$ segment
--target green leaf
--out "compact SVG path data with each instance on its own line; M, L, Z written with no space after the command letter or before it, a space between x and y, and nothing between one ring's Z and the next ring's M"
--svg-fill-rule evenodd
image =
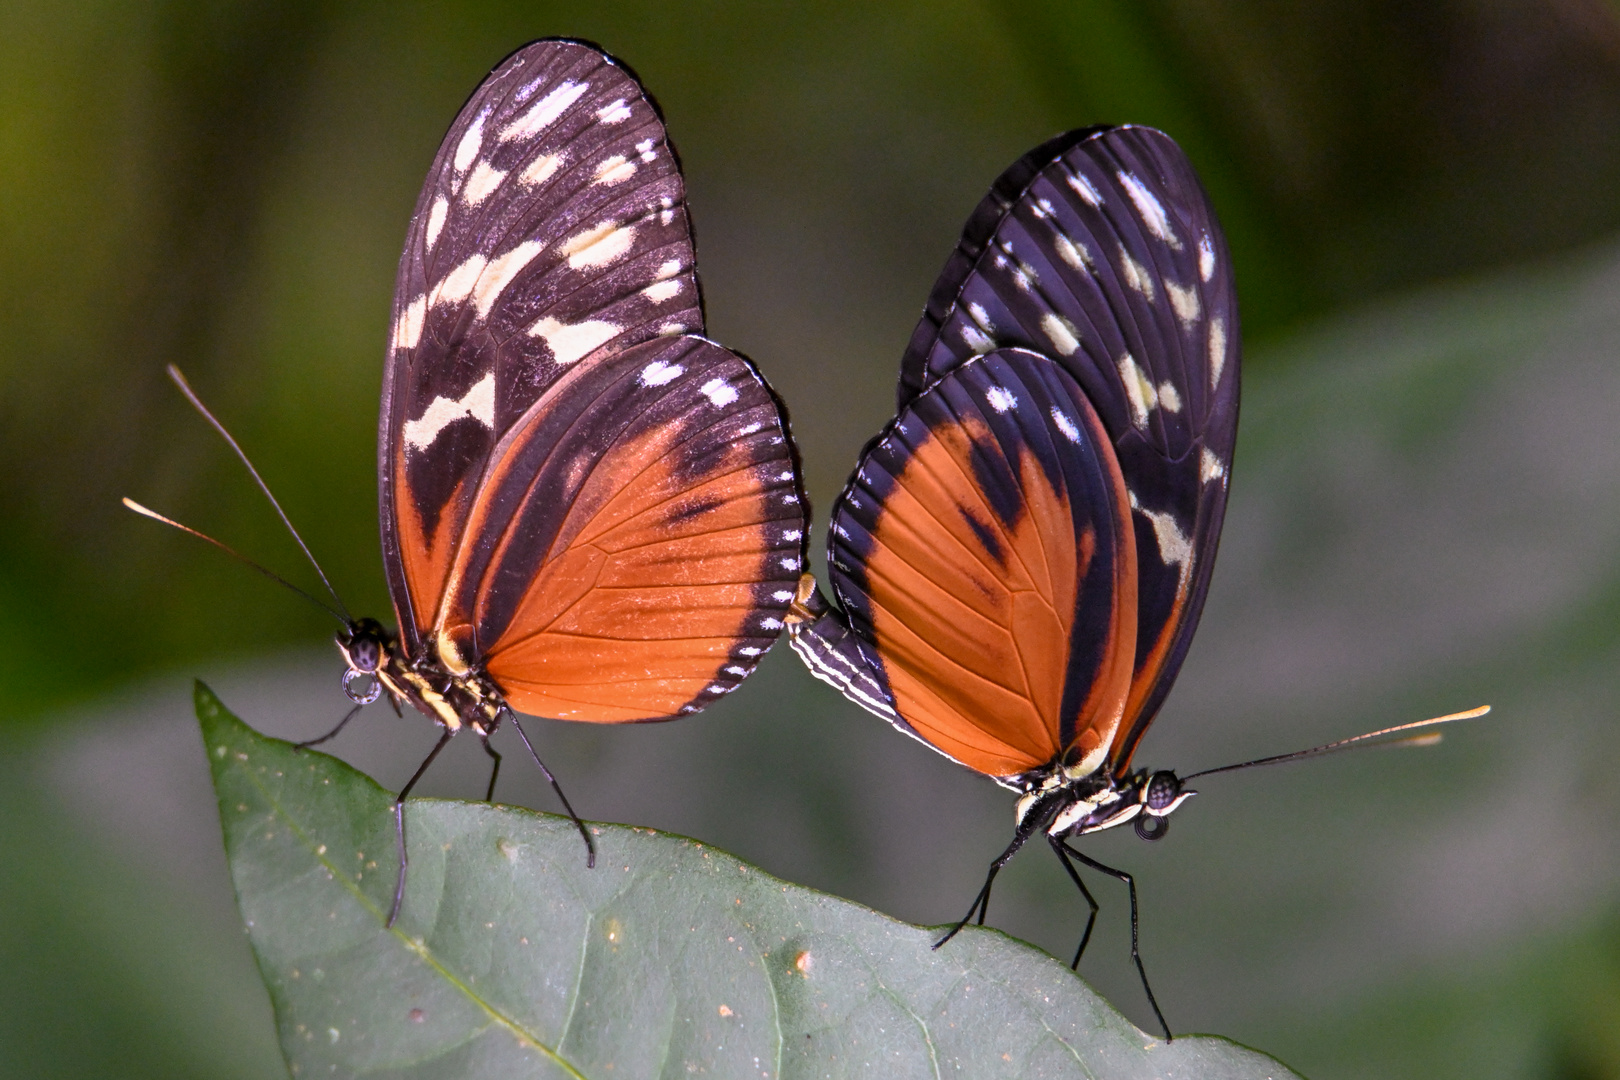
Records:
M395 927L384 929L396 874L390 793L338 760L259 735L228 712L201 682L195 697L240 909L277 1015L281 1045L295 1077L781 1077L1292 1077L1272 1059L1218 1038L1197 1035L1165 1043L1140 1032L1052 957L992 930L970 929L938 953L930 948L939 931L906 925L852 903L782 882L700 842L647 829L593 824L600 857L588 870L579 837L568 819L510 807L423 799L406 803L410 866L405 902Z

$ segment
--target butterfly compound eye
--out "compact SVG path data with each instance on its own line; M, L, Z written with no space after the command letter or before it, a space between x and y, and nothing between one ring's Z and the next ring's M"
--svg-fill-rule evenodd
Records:
M1149 780L1146 791L1145 802L1150 811L1162 811L1173 804L1181 792L1181 782L1171 771L1161 771L1154 774Z
M373 674L381 667L383 634L381 626L371 619L362 619L354 624L348 633L337 635L337 644L346 661L354 673Z

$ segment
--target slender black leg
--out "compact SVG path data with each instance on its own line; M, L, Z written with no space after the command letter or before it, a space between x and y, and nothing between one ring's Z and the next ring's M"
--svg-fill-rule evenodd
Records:
M596 851L591 835L569 802L552 773L539 757L517 719L516 715L509 712L513 725L531 756L557 794L562 804L584 840L587 848L587 868L594 868Z
M1125 882L1129 891L1131 918L1131 953L1148 1000L1165 1034L1167 1043L1173 1038L1149 984L1139 952L1138 917L1137 893L1133 877L1126 872L1106 866L1070 847L1065 842L1061 845L1064 852L1091 868Z
M982 926L987 915L988 903L993 882L999 871L1017 852L1028 839L1028 833L1020 829L1010 846L990 865L985 882L966 915L948 932L933 945L933 949L938 950L955 936L977 915L977 924Z
M396 797L394 805L398 862L399 866L394 900L384 927L391 928L396 920L402 904L408 863L407 858L403 814L403 804L409 793L438 755L454 735L456 729L447 728L431 751Z
M1061 840L1057 837L1048 835L1048 841L1086 901L1090 909L1086 926L1071 965L1071 970L1076 970L1088 943L1093 930L1099 907L1096 901L1072 864Z
M356 704L350 709L339 723L334 728L324 735L314 739L294 744L295 751L315 746L334 738L361 710L363 706Z
M480 730L479 734L485 751L493 760L492 772L489 781L484 802L492 802L496 781L500 770L502 757L490 744L488 734Z

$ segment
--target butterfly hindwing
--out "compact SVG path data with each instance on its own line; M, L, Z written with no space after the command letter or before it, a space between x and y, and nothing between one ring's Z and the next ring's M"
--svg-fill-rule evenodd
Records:
M738 685L777 636L802 565L804 513L791 449L778 403L750 364L710 341L690 336L656 339L570 371L551 385L496 446L463 542L447 570L448 589L431 623L434 647L441 658L480 659L514 709L555 718L607 722L661 719L695 710Z
M1100 760L1119 722L1135 636L1134 558L1124 486L1098 419L1073 379L1049 359L1009 348L964 363L913 400L868 450L833 512L830 546L834 589L860 648L905 728L944 753L986 775L1009 778L1058 761ZM840 649L830 624L818 623L799 633L801 655L808 648L835 664Z
M384 388L379 459L385 556L404 641L414 652L429 626L443 580L406 580L401 543L426 543L416 561L448 566L450 545L463 533L490 451L550 385L574 367L663 335L702 333L703 319L681 174L656 107L629 72L592 46L556 40L531 43L501 63L471 96L442 142L416 206L398 271ZM408 540L398 532L408 506L421 531Z
M1103 421L1130 494L1138 552L1139 623L1135 667L1126 716L1111 758L1121 772L1172 683L1200 615L1218 540L1236 428L1238 380L1238 322L1229 255L1211 206L1186 157L1170 138L1149 128L1123 127L1073 132L1042 145L1008 170L974 213L927 306L903 361L900 394L904 403L976 355L1004 346L1023 346L1052 358L1075 378Z

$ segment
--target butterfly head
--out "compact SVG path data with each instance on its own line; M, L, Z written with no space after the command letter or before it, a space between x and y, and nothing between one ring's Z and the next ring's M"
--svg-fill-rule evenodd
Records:
M391 634L376 620L365 618L352 622L347 629L336 636L336 643L348 667L343 676L345 693L357 704L370 704L380 697L383 687L378 675L380 668L386 663L388 652L394 642Z
M1168 832L1168 816L1196 792L1184 786L1180 778L1170 771L1149 772L1141 770L1118 781L1096 774L1081 781L1054 784L1045 789L1030 792L1020 803L1020 823L1036 814L1046 818L1045 831L1054 836L1079 836L1132 822L1139 838L1151 841L1160 839Z
M1185 787L1182 780L1170 771L1147 772L1142 770L1130 778L1128 783L1134 791L1139 809L1132 818L1135 831L1140 838L1151 841L1159 840L1168 832L1168 816L1197 791Z

